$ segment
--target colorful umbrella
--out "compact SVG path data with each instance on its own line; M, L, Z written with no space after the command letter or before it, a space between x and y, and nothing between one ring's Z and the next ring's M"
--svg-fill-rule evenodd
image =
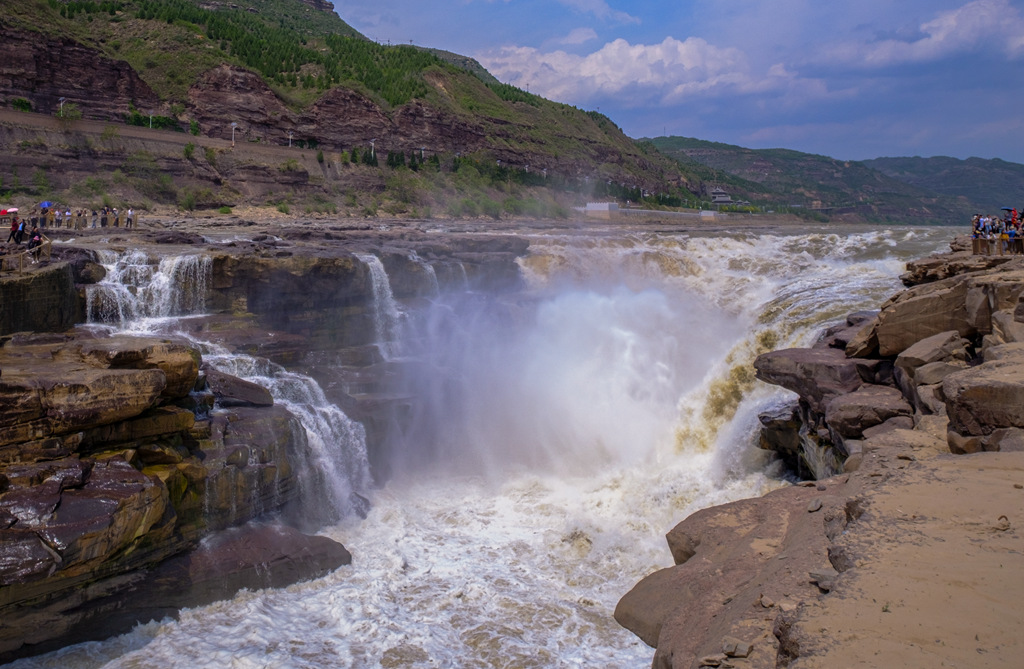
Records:
M53 203L50 201L45 201L38 204L42 208L49 208L53 206Z

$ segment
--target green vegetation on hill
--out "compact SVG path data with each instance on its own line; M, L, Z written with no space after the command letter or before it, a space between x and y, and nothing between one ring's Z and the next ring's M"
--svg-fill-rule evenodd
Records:
M684 165L702 164L706 171L698 171L704 181L720 186L734 198L779 208L794 207L816 210L831 216L846 215L873 222L964 224L987 187L980 173L961 182L959 190L937 188L935 180L900 178L897 174L907 159L880 159L876 161L842 161L830 157L784 149L754 149L684 137L660 137L650 141L663 153L678 160ZM890 164L892 169L878 169L881 164Z
M1004 206L1015 206L1024 212L1024 165L996 159L969 158L965 160L948 157L938 156L930 158L915 157L881 158L864 161L864 164L897 180L944 195L965 199L979 210L988 213L996 213Z

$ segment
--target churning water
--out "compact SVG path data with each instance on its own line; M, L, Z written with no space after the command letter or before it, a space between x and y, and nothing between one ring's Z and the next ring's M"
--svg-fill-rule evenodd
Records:
M366 521L349 516L322 531L353 550L353 564L321 579L283 589L241 593L231 600L183 612L180 620L146 623L130 634L17 663L17 667L648 667L653 652L611 619L615 604L642 576L672 563L663 535L673 524L700 508L762 493L783 483L771 477L770 462L754 447L758 413L786 393L754 381L751 364L758 353L778 347L810 344L819 328L857 309L874 308L899 288L904 261L946 248L951 229L861 227L841 233L817 229L709 234L536 235L520 267L529 290L512 300L463 292L439 294L429 307L403 314L400 329L390 306L382 316L381 331L410 337L392 350L421 361L410 386L427 393L396 451L393 479L370 493L373 506Z

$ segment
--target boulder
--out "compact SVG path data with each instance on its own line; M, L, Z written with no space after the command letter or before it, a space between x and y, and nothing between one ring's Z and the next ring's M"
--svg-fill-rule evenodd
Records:
M896 359L896 366L905 369L913 369L930 363L954 360L965 361L969 358L966 347L968 342L963 339L957 331L946 331L920 340L901 352Z
M724 637L744 638L775 615L765 608L800 597L817 598L818 588L807 580L807 573L823 565L829 542L822 526L845 521L840 501L834 499L831 485L824 492L813 486L781 488L760 498L739 501L695 512L670 531L667 538L677 565L648 575L618 602L614 619L656 649L653 667L693 666L695 659L720 653ZM774 652L759 657L756 666L774 666ZM824 504L820 513L808 513L807 508L814 499Z
M1002 342L1011 343L1024 342L1024 323L1016 319L1015 312L1008 310L1001 310L993 313L991 318L992 328L992 334Z
M879 425L896 416L912 417L913 409L898 390L886 386L864 385L855 392L839 396L829 401L826 408L825 419L828 426L844 438L858 439L862 437L866 429Z
M843 323L826 329L819 337L813 348L835 348L845 350L851 341L856 339L865 329L871 327L879 312L875 311L862 311L849 314Z
M802 425L799 406L794 402L778 409L763 412L758 416L761 427L758 446L762 449L773 451L778 454L790 470L798 470L801 450L801 442L799 433Z
M932 336L950 331L956 331L961 337L970 337L976 333L976 328L968 319L966 306L967 282L958 276L941 281L914 287L895 297L884 307L879 315L875 331L878 342L878 353L882 356L897 356L915 343Z
M203 369L208 386L221 406L272 406L274 402L272 395L268 390L256 384L206 366Z
M241 589L279 588L302 581L321 577L342 566L351 564L352 556L343 545L327 537L305 535L292 528L280 525L249 524L221 532L192 551L171 559L155 569L147 583L132 598L135 602L137 620L158 619L167 614L175 615L178 609L199 606L234 596ZM149 617L144 611L150 609Z
M797 393L815 412L823 413L825 405L832 397L852 392L866 382L873 382L885 365L884 361L855 358L847 358L844 351L831 348L816 349L786 349L759 355L755 361L756 377L763 381L777 385Z
M1024 367L1012 359L985 363L976 367L960 371L946 376L941 385L951 429L962 435L981 436L991 434L993 430L1006 427L1024 427Z
M187 396L195 384L199 368L199 353L194 347L187 345L154 338L117 335L107 338L87 341L82 344L80 351L83 360L101 367L113 369L158 369L165 373L166 385L162 398L175 399Z
M243 588L255 589L286 586L301 581L323 576L340 567L351 563L351 556L344 546L326 537L305 535L287 527L251 525L225 532L193 550L164 561L157 566L145 565L132 575L98 573L96 580L89 584L89 596L52 600L46 608L38 608L10 615L11 607L5 607L5 624L0 632L0 662L8 662L19 657L47 652L69 644L101 639L128 632L142 622L178 616L180 608L199 606L230 597ZM6 541L22 541L25 553L34 550L38 556L37 566L52 565L52 554L28 536L5 536L0 532L0 547Z

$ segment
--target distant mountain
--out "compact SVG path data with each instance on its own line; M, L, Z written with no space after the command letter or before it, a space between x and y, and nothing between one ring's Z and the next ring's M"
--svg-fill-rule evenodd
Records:
M962 197L975 204L979 212L996 213L1001 207L1014 206L1024 211L1024 165L996 159L971 158L964 160L948 157L905 157L901 158L881 158L863 161L865 165L903 182L925 189L955 197Z
M705 187L714 184L726 190L734 200L745 200L766 206L802 208L820 212L829 217L863 221L933 224L964 224L982 201L976 194L992 191L988 184L1007 182L1004 171L977 166L972 174L962 169L959 176L964 181L958 190L937 187L936 183L925 178L906 178L874 166L871 162L843 161L825 156L783 149L754 149L684 137L660 137L649 140L658 150L687 166L696 163L720 174L704 173ZM907 167L904 172L915 175L919 173Z

